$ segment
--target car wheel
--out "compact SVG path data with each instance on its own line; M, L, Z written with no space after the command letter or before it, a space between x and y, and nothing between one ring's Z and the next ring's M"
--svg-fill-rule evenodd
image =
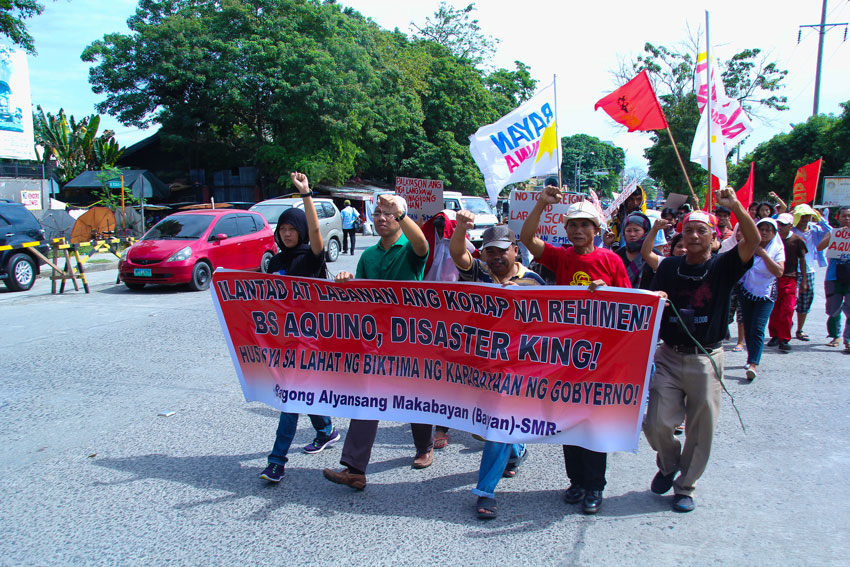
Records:
M268 273L268 267L273 256L271 252L265 252L262 258L260 266L260 271L264 273Z
M131 290L136 291L140 290L144 288L146 284L144 283L138 283L124 282L126 287Z
M9 261L7 268L8 277L5 281L6 287L13 291L25 291L30 289L33 285L37 276L36 265L32 258L26 254L19 253L12 256Z
M338 240L334 238L331 238L328 243L327 248L326 257L328 262L334 262L338 259L340 252L340 244Z
M190 288L194 291L203 291L209 288L211 277L211 270L210 265L205 262L201 261L194 266L192 274L192 278L189 284Z

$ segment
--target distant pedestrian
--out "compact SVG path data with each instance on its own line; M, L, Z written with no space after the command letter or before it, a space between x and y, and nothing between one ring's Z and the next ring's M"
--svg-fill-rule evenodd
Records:
M350 242L350 254L354 255L355 251L356 233L356 226L357 222L360 218L360 214L351 204L350 200L344 200L344 207L340 212L342 217L343 231L343 253L348 253L349 249L349 240Z
M791 350L790 342L793 323L793 314L796 303L797 282L799 274L806 272L806 258L807 248L805 242L798 236L791 232L793 224L793 216L787 212L777 216L777 225L779 229L779 235L784 245L785 259L783 274L776 281L776 301L770 317L768 327L771 338L767 346L778 346L779 350L786 352Z
M830 230L829 223L807 204L796 205L793 212L794 227L791 231L805 241L808 251L806 258L806 272L800 274L798 281L797 303L796 307L797 319L796 339L802 341L809 341L810 337L804 332L805 321L813 303L816 266L824 267L827 265L824 254L817 249L818 245Z
M826 299L826 312L828 316L827 326L829 341L827 345L833 347L839 346L840 342L839 335L842 311L845 316L845 322L843 335L844 349L844 354L850 354L850 253L846 253L837 258L830 258L824 284ZM850 206L842 206L838 212L838 219L839 227L850 230ZM831 232L822 239L818 246L819 251L826 250L831 242Z

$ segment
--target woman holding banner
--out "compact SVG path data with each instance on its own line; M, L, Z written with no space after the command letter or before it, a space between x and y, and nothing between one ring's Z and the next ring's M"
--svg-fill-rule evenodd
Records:
M291 177L303 200L304 209L292 207L282 213L277 224L274 236L281 252L272 258L268 267L268 272L294 276L311 277L327 279L327 271L324 256L324 248L317 215L307 177L303 173L293 172ZM297 428L298 414L281 412L275 442L271 453L268 457L268 467L259 475L262 479L275 483L279 482L285 475L284 467L288 460L287 455ZM317 433L315 440L302 449L308 454L317 453L340 439L340 434L336 432L329 417L310 415L309 417Z

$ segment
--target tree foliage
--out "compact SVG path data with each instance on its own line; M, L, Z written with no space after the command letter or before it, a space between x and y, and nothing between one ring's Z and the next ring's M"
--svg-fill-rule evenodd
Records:
M433 17L428 17L422 26L412 23L411 28L421 38L435 42L448 48L452 54L477 66L487 63L495 53L498 41L482 32L478 20L473 18L472 14L476 9L473 2L461 10L442 2Z
M13 44L22 48L32 55L36 53L34 42L26 26L25 19L41 14L44 8L43 4L35 0L2 0L0 4L0 35L8 37Z
M623 149L600 140L592 136L584 134L578 134L573 136L562 138L562 179L564 183L574 189L580 188L584 190L592 187L601 196L611 196L613 191L619 191L619 180L625 165L625 153ZM601 175L597 174L603 171L608 173Z
M128 22L130 34L110 34L86 47L82 59L96 64L89 71L94 91L105 96L97 110L116 116L125 125L161 124L162 139L176 152L181 149L196 162L215 163L221 168L250 164L258 167L268 194L294 170L305 171L314 181L337 184L355 177L391 182L396 175L441 178L452 188L484 192L483 180L468 151L468 138L477 128L499 117L533 92L535 84L526 65L517 62L515 71L500 69L489 75L475 67L474 57L454 54L451 47L430 39L412 38L400 32L384 30L352 9L316 0L140 0L136 13Z

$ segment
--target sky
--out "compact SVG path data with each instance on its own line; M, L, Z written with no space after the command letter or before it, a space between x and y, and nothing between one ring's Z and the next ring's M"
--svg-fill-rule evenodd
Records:
M709 4L682 0L567 2L559 0L478 0L475 15L484 33L500 41L492 66L513 69L516 60L526 63L542 87L557 76L559 136L586 133L625 148L627 167L647 167L642 151L651 144L648 133L628 133L601 110L593 111L594 102L619 86L612 73L622 61L630 61L641 52L646 42L673 48L688 40L690 31L705 30L705 10L710 10L709 31L714 56L721 60L747 48L760 48L787 73L783 94L788 97L788 111L765 113L764 119L753 119L754 133L742 144L741 156L754 149L757 145L812 115L818 36L817 29L804 28L798 45L798 26L820 24L822 0L778 4L772 0L715 0ZM28 57L33 104L55 114L61 108L78 118L95 112L95 104L104 98L92 92L87 76L90 65L79 58L85 46L109 33L127 33L126 20L135 10L136 0L46 0L44 13L26 21L39 54ZM825 35L819 112L840 114L839 102L850 100L850 42L844 42L844 27L839 25ZM410 32L410 22L422 23L440 6L438 0L339 0L386 28ZM105 115L101 127L114 129L118 143L127 147L153 133L122 125ZM829 0L826 23L850 22L850 1ZM447 2L461 9L470 0Z

